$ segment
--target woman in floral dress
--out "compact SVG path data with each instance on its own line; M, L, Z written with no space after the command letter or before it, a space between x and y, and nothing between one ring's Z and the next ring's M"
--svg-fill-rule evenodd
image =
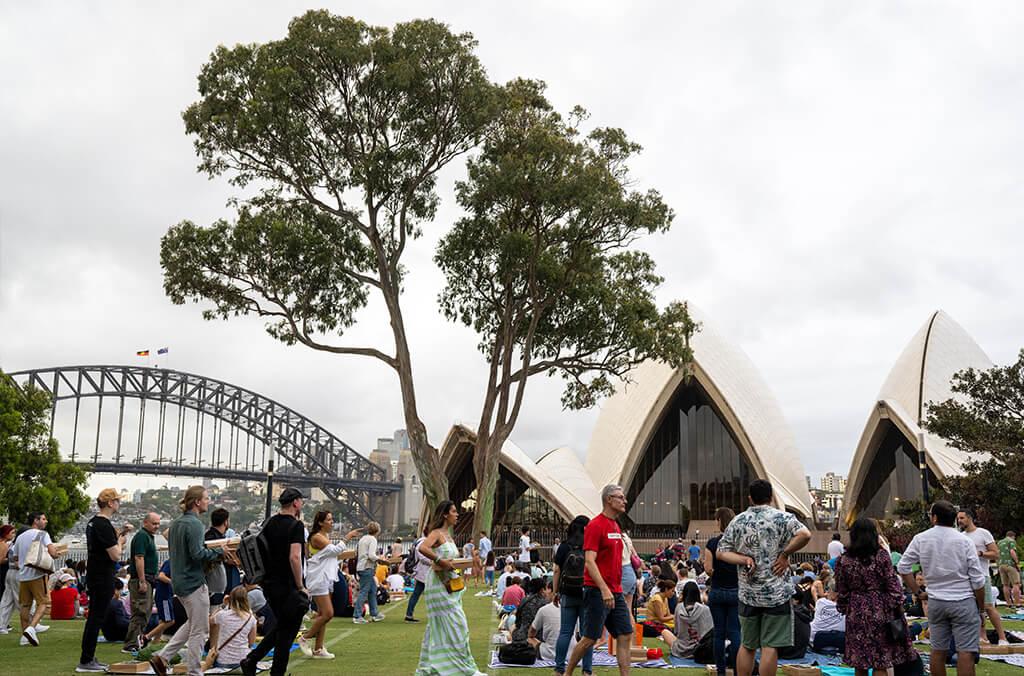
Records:
M424 557L434 562L432 573L428 575L423 596L427 609L427 625L422 642L420 660L414 676L484 676L477 668L470 649L469 628L461 601L464 590L449 592L444 582L451 577L454 570L451 560L460 554L449 532L458 520L457 508L452 501L443 501L435 511L430 532L420 545L418 551Z
M918 656L911 642L909 631L905 631L903 640L895 642L888 635L887 624L894 619L900 619L906 629L906 621L903 610L903 594L889 555L880 547L877 528L871 519L861 518L855 521L850 532L850 546L836 564L835 575L838 611L846 616L845 662L856 670L857 676L866 676L869 669L890 670L895 666L915 660Z

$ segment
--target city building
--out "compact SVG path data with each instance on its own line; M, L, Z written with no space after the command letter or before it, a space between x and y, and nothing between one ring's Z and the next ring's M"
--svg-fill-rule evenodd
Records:
M892 368L873 405L853 457L845 493L846 521L849 525L859 515L879 518L891 512L898 500L919 499L924 492L919 468L918 453L923 448L929 485L937 488L946 477L960 474L968 455L948 445L943 439L923 430L922 423L928 402L939 402L961 396L952 392L950 384L952 375L967 368L986 370L993 366L992 361L960 325L941 310L932 315L910 341Z
M820 487L823 491L830 493L842 493L846 490L847 479L832 472L828 472L821 478Z

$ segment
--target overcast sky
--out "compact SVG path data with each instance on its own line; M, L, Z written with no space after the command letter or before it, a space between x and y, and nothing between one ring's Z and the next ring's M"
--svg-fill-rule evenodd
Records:
M1024 96L1024 8L1017 3L865 2L325 3L335 12L383 25L426 16L477 36L481 61L497 82L521 76L546 80L552 101L564 112L577 103L589 109L595 124L621 126L646 149L633 166L640 186L658 188L678 215L671 233L646 241L665 278L661 299L690 299L751 357L777 397L795 434L807 473L846 472L872 401L899 352L932 311L942 308L963 325L996 363L1008 363L1024 344L1024 276L1020 275ZM158 255L160 235L183 218L205 224L230 213L224 204L236 189L200 174L179 113L197 97L195 76L215 46L282 37L289 19L311 6L291 3L4 3L0 9L0 366L8 371L53 365L138 363L135 350L170 346L172 368L212 376L265 394L308 415L365 453L402 423L396 377L377 362L286 347L265 334L258 319L205 322L197 305L174 306L164 297ZM439 186L443 208L407 256L412 278L404 300L423 415L436 445L454 421L476 421L485 373L470 330L445 322L435 307L441 279L429 260L437 239L459 215L450 188L462 169L458 161ZM540 379L532 386L513 439L533 457L561 444L585 451L598 411L561 412L558 380ZM343 342L387 344L390 334L377 303Z

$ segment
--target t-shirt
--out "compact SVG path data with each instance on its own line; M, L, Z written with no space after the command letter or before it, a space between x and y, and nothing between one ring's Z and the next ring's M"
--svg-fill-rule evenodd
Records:
M215 561L208 564L206 572L206 581L208 589L210 595L226 593L227 583L227 576L224 564L220 561ZM222 539L227 535L223 534L214 527L210 527L205 533L204 538L205 541Z
M496 596L501 599L508 584L508 581L514 574L507 572L500 574L496 583Z
M561 612L560 608L551 603L541 607L537 612L531 625L541 643L539 647L541 660L554 660L556 647L561 625ZM576 642L574 632L570 640L569 653L570 655Z
M845 552L845 548L842 542L838 540L833 540L828 543L827 552L829 559L834 559L839 557Z
M152 535L144 529L140 529L133 537L130 545L129 572L131 579L138 579L137 568L135 564L135 556L143 556L144 560L144 573L148 576L154 576L157 574L159 567L157 552Z
M481 560L486 561L487 554L493 549L490 539L485 536L481 536L479 543L479 549Z
M37 569L25 565L32 542L38 538L41 540L41 546L52 544L52 540L48 532L39 529L31 528L18 535L11 548L15 553L18 563L18 582L33 580L42 577L46 574Z
M585 528L583 550L596 552L596 563L599 571L605 583L612 593L622 593L621 581L622 571L621 559L623 546L621 532L617 522L607 517L603 513L594 517ZM584 569L584 587L597 587L588 570Z
M50 618L56 620L67 620L74 619L75 615L75 601L78 597L78 591L73 587L67 586L62 588L53 590L50 594Z
M708 540L707 547L713 560L712 563L711 587L715 589L736 589L738 586L738 576L737 565L721 561L716 558L717 551L721 536L716 536Z
M688 548L689 560L698 560L700 557L700 547L696 545L692 545Z
M356 558L357 562L356 567L356 571L369 570L375 570L375 563L377 560L377 540L375 536L368 534L364 534L358 541L356 549L357 554Z
M841 614L837 608L837 604L826 597L818 598L815 607L814 617L810 625L810 640L813 641L815 635L820 632L831 631L838 631L845 632L846 628L846 620L845 615Z
M472 542L467 542L463 545L462 550L463 558L467 558L471 559L473 556L474 546Z
M508 585L502 596L502 606L517 606L521 603L525 596L525 591L521 585Z
M109 590L113 588L116 562L111 559L107 549L118 544L118 536L112 524L108 518L97 514L90 519L86 527L87 550L88 554L87 566L90 594L101 593L97 590Z
M290 589L297 589L290 562L291 544L299 544L303 559L305 558L305 546L304 527L302 522L290 515L276 514L266 521L262 533L267 541L268 555L264 563L266 570L263 582L265 588L269 586Z
M158 606L163 602L167 602L171 601L173 594L172 584L157 580L154 590L155 601ZM171 577L171 563L169 558L163 562L158 571L168 577Z
M756 607L775 607L787 602L793 593L793 585L788 579L776 576L772 571L773 564L789 542L804 526L791 514L766 505L754 505L735 517L722 536L718 546L719 551L739 553L751 557L755 563L754 571L748 575L745 570L739 577L739 600L745 604Z
M528 563L530 562L530 551L531 543L528 535L525 534L521 536L519 545L520 549L519 558L519 562Z
M971 540L979 554L985 552L990 544L995 542L991 532L984 528L976 527L973 531L969 532L964 531L964 534ZM982 559L982 565L983 569L987 569L990 562L988 559Z
M245 613L241 615L233 609L225 609L217 612L210 619L210 624L216 624L219 628L217 643L218 653L216 658L218 663L225 664L238 664L245 658L249 651L250 646L248 641L251 628L256 626L256 620L253 613ZM232 638L226 645L225 642Z
M667 599L660 592L651 596L647 605L647 621L662 622L661 618L668 616L668 619L664 621L664 625L671 630L674 626L674 619L670 613Z
M1006 565L1014 567L1018 565L1014 560L1011 553L1017 551L1016 543L1014 539L1007 537L997 542L999 553L999 557L998 561L999 565Z

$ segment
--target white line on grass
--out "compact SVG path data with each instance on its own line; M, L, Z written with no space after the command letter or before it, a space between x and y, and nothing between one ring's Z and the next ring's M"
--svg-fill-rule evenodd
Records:
M343 639L353 634L358 630L356 625L342 630L336 635L324 643L324 648L328 649ZM382 614L386 616L403 604L397 602L393 605L389 604L389 608L383 610ZM312 658L306 656L300 652L297 661L311 660ZM291 659L289 663L294 663ZM340 618L343 619L350 619L348 618Z

